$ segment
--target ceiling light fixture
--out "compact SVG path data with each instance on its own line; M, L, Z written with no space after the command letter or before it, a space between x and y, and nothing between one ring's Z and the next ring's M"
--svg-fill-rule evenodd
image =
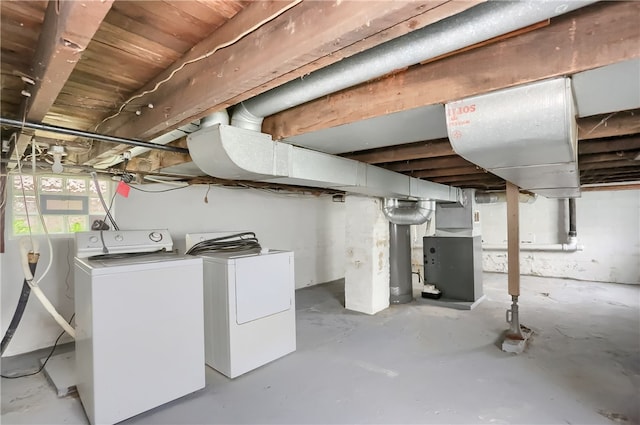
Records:
M53 172L58 174L63 172L63 167L61 161L63 156L67 155L63 146L56 145L49 147L48 153L52 154L54 163L53 161L52 170Z

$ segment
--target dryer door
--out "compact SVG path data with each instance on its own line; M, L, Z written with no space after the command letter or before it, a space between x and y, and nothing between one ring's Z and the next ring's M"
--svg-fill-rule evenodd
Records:
M291 308L294 291L293 273L291 273L290 256L289 252L274 253L235 258L236 266L235 281L236 305L236 321L239 325L284 311Z

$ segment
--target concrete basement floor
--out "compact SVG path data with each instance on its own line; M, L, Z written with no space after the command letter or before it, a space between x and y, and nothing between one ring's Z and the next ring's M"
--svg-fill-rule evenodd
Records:
M370 423L577 424L640 423L640 286L634 286L531 277L522 278L521 322L535 332L524 354L517 355L500 352L496 340L507 326L504 317L509 304L506 274L484 274L486 300L471 312L423 305L416 301L408 305L395 306L372 317L343 309L343 282L336 282L297 290L298 351L232 381L207 367L207 388L123 422L130 424L179 424L240 423L245 424ZM16 380L2 379L2 423L88 423L77 396L58 399L44 376L40 375ZM13 358L2 367L8 373L8 363L18 364ZM21 356L22 368L29 356ZM37 357L31 356L29 367Z

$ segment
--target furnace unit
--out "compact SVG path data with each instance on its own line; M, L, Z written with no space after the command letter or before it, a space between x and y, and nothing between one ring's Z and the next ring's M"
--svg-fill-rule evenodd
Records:
M441 292L441 299L424 299L427 303L462 309L471 309L484 299L482 280L482 249L481 230L479 213L476 208L475 193L474 189L464 189L459 203L437 203L435 216L436 224L435 236L428 236L423 238L423 252L425 287L431 285ZM423 299L427 295L423 291Z

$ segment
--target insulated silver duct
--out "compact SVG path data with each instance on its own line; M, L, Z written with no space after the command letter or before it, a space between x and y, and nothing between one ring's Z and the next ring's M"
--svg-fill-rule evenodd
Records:
M535 1L488 1L465 11L340 61L250 99L236 106L232 119L232 125L260 132L263 118L318 98L387 74L391 72L510 32L594 3L594 0L583 0L577 1L537 0Z

